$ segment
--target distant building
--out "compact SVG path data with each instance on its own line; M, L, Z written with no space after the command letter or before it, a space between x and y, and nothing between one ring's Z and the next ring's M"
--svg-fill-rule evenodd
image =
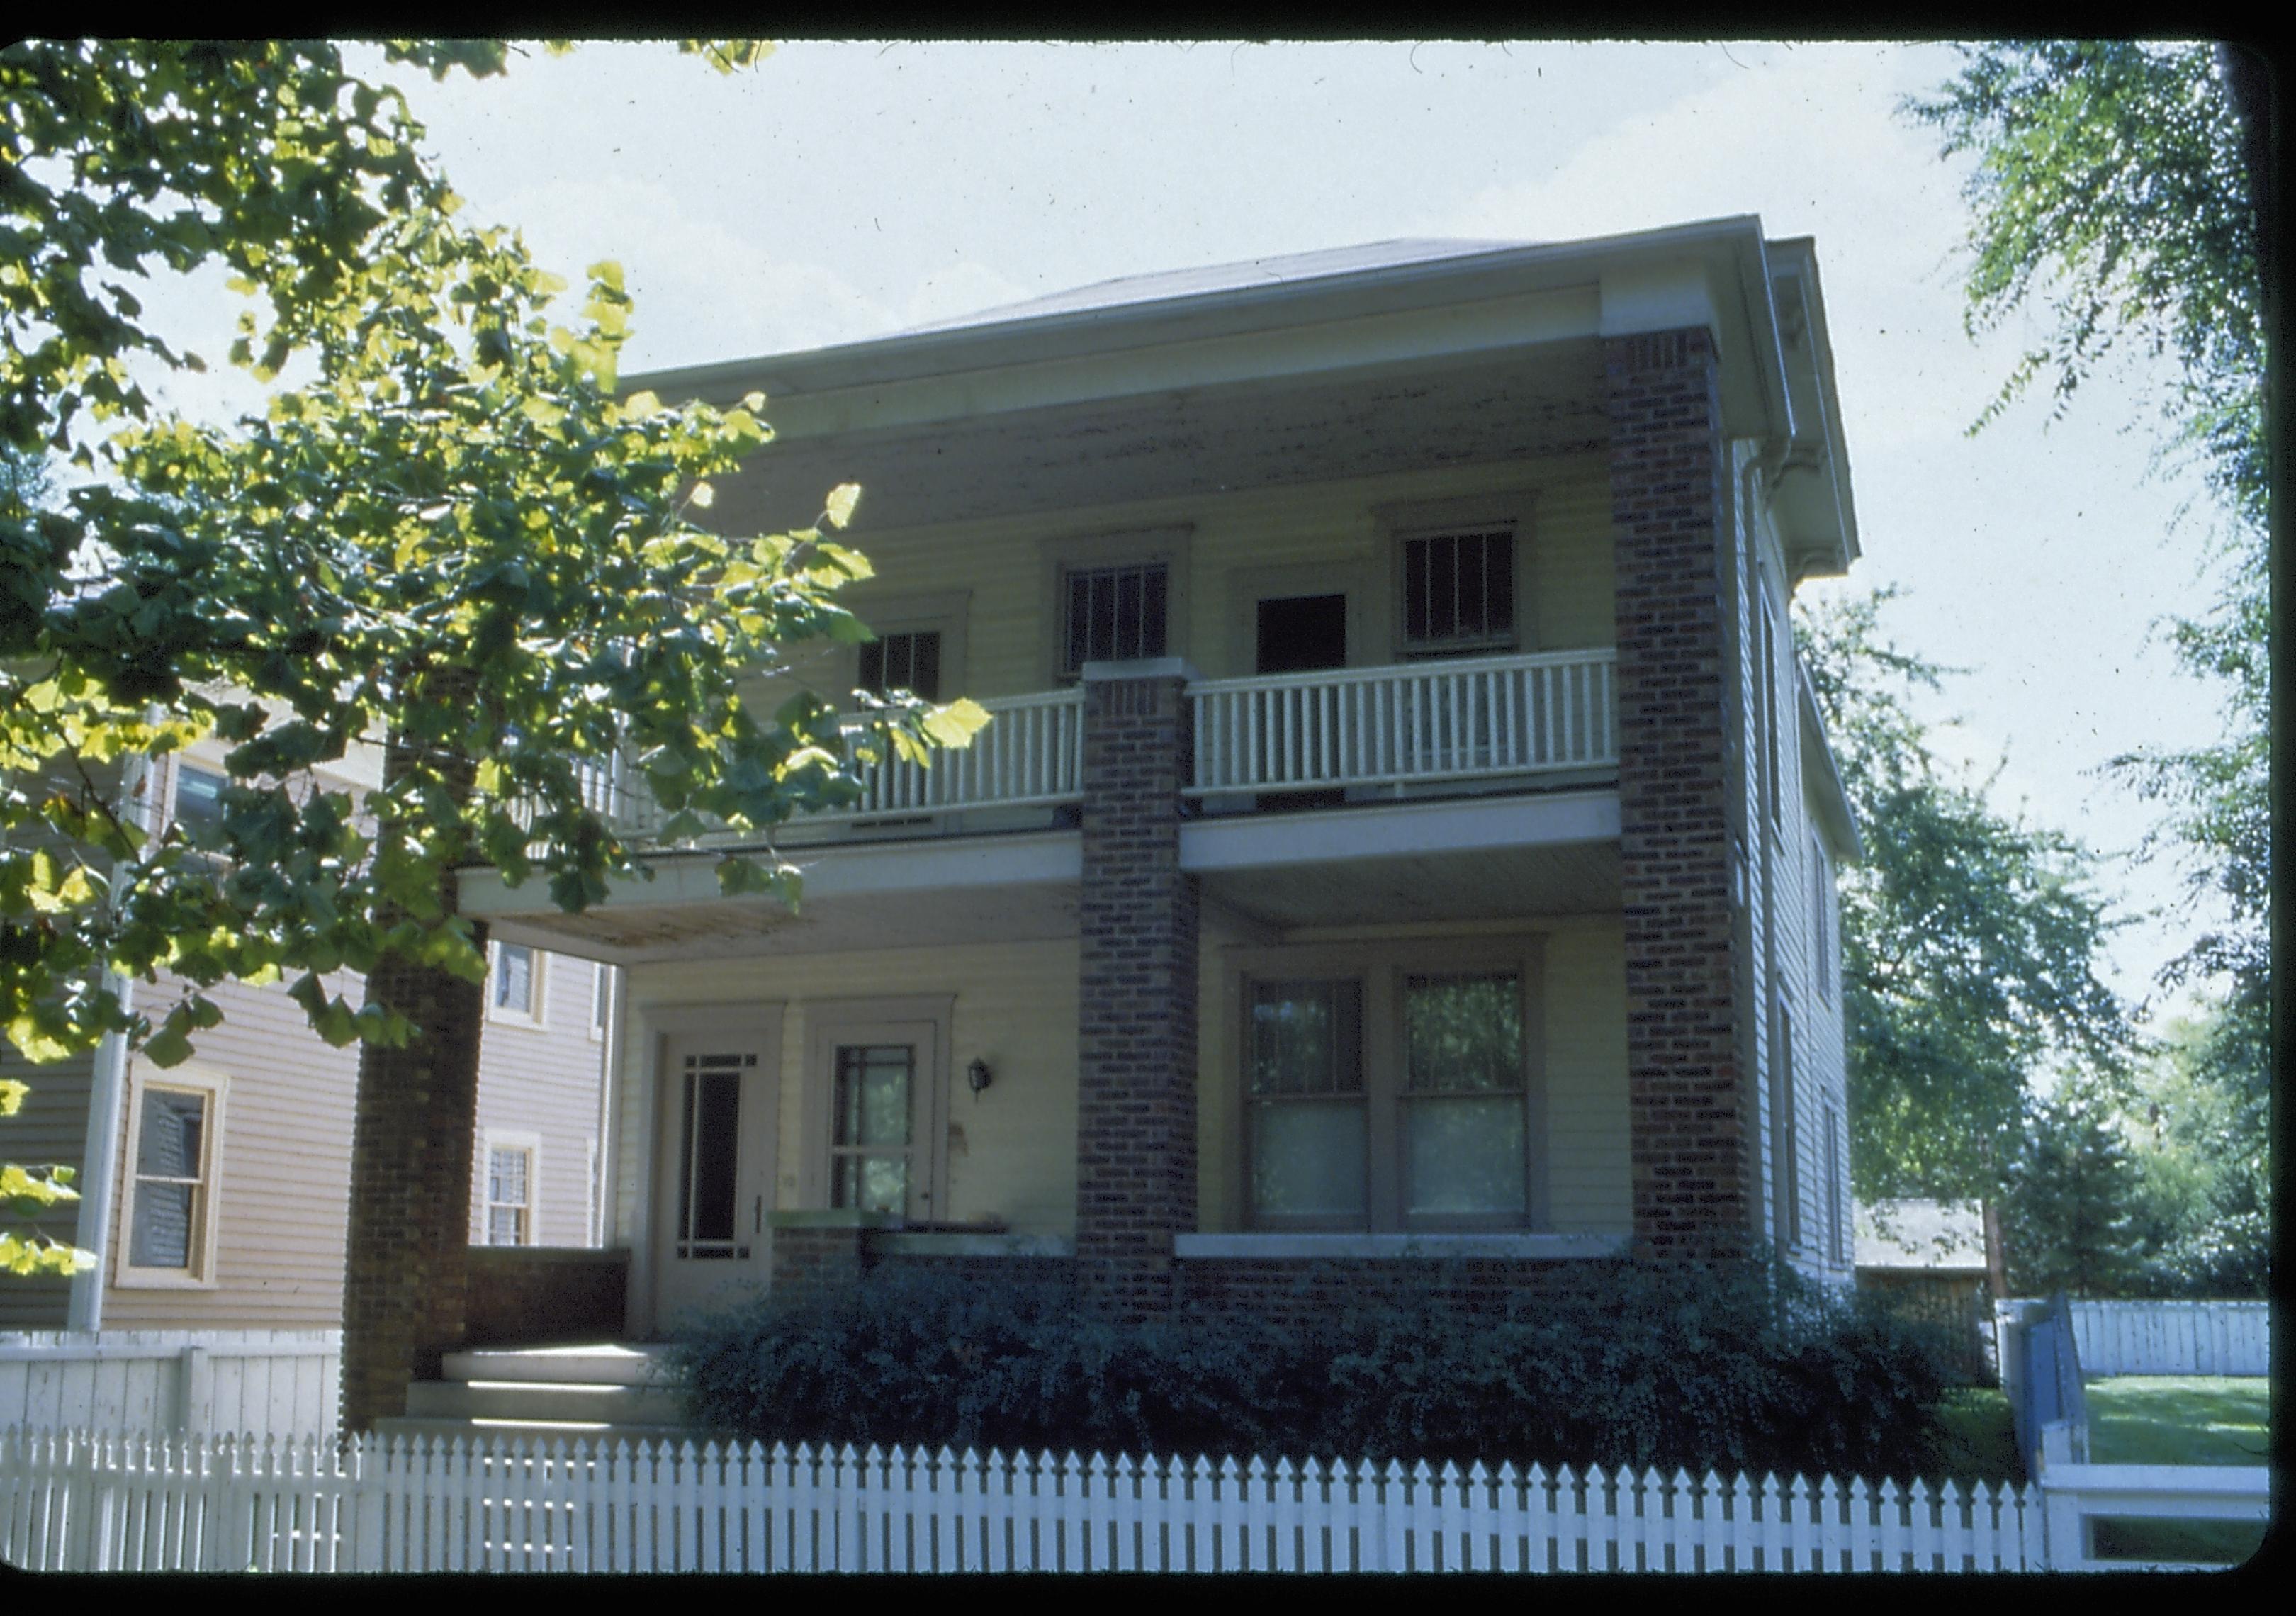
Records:
M1992 1365L1982 1214L1979 1203L1917 1199L1899 1199L1857 1204L1854 1239L1856 1282L1859 1290L1889 1297L1901 1313L1949 1328L1966 1355L1964 1366L1975 1373Z

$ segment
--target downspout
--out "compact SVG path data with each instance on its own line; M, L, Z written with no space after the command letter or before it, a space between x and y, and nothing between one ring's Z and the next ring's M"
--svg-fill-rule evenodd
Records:
M615 1097L618 1094L627 1012L627 972L619 966L608 966L609 1011L600 1086L598 1136L598 1241L601 1248L611 1248L614 1243L619 1175L612 1148Z
M129 1050L126 1034L111 1031L100 1039L92 1064L76 1245L96 1255L95 1266L71 1276L65 1325L70 1331L94 1333L102 1329L104 1287L109 1268ZM148 836L154 817L150 792L153 778L151 757L137 753L127 759L122 773L122 802L132 827ZM124 1016L132 1007L133 980L106 968L103 985ZM116 883L106 893L107 911L117 912L119 894Z

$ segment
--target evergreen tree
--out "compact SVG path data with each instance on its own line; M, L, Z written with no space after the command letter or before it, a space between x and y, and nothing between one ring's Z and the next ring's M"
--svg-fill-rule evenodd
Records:
M2136 1218L2139 1188L2136 1164L2107 1105L2079 1094L2032 1101L2011 1169L2004 1213L2012 1286L2019 1295L2046 1295L2062 1289L2076 1297L2118 1297L2128 1294L2143 1267L2142 1238Z

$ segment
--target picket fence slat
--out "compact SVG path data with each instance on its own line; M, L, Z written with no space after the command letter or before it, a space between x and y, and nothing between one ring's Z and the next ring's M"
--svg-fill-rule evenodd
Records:
M494 1571L1906 1571L2037 1568L2043 1561L2039 1491L1821 1479L1539 1467L1303 1463L913 1449L513 1438L182 1438L13 1428L0 1432L0 1559L33 1570Z

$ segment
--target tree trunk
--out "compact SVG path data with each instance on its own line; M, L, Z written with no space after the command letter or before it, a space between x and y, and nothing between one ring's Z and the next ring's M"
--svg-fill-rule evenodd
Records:
M387 955L365 980L365 1002L388 1004L414 1022L415 1033L404 1048L362 1045L356 1103L344 1293L341 1424L346 1432L371 1430L377 1420L405 1414L411 1381L438 1378L443 1355L464 1338L477 1095L485 985ZM466 760L447 771L458 801L468 801L475 769ZM409 767L410 756L395 740L386 754L385 780L395 781ZM456 897L451 875L441 895L447 913L455 913Z

